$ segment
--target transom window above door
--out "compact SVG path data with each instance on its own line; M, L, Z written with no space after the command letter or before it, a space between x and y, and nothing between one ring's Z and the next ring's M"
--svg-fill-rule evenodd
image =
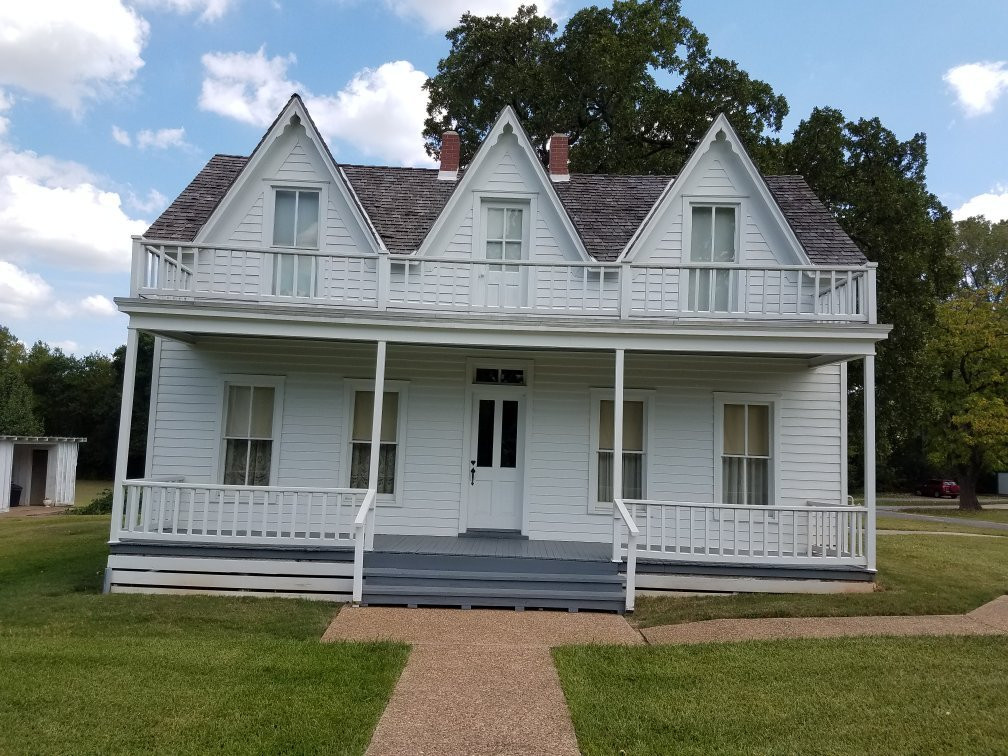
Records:
M525 371L522 369L516 369L481 367L477 367L474 372L473 383L478 384L525 386Z
M316 249L319 245L319 223L320 191L313 190L276 189L273 224L273 246L280 247L305 248Z
M488 207L486 211L486 237L485 256L487 260L523 260L524 220L524 209L519 207Z

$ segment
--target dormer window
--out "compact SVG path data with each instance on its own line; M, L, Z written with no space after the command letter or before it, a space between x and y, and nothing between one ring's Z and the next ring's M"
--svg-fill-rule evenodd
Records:
M302 190L276 189L275 194L275 202L273 232L273 246L317 249L319 232L319 190Z
M690 270L689 293L689 310L696 312L728 312L736 310L738 297L732 270L718 266L739 262L738 241L737 205L693 204L690 209L690 259L692 263L710 264L710 266Z
M273 246L300 249L319 249L319 224L320 190L286 189L274 190ZM273 255L273 279L272 294L279 296L308 298L315 295L316 259L314 255L304 254L278 253Z
M486 219L486 260L521 260L523 256L524 223L523 219L524 211L522 207L488 207Z

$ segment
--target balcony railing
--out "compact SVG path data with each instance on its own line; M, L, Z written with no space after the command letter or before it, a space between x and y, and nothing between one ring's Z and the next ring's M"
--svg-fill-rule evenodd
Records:
M496 261L282 250L234 246L208 246L134 238L131 296L149 298L325 305L374 311L406 310L553 315L588 315L611 318L659 318L683 320L738 319L876 323L875 266L769 266L710 263L656 264L544 261Z

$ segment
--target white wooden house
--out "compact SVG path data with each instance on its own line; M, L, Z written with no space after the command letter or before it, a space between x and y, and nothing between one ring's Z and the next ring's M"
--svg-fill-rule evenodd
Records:
M131 292L116 303L129 317L127 375L133 375L138 331L156 335L146 476L124 480L132 384L125 389L107 584L112 591L251 591L381 603L632 609L636 590L853 590L871 586L874 573L874 348L890 329L876 322L875 271L799 176L760 176L726 119L719 116L678 176L569 175L566 137L552 137L549 168L543 166L512 111L505 108L469 166L459 169L457 134L446 132L440 170L343 165L335 162L299 97L294 95L248 158L217 154L143 237L134 238ZM847 494L847 364L865 366L866 500L858 507Z

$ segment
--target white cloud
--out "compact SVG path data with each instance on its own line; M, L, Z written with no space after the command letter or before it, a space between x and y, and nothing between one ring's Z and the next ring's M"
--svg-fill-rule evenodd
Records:
M30 273L11 263L0 260L0 316L7 318L20 319L40 314L50 302L53 293L51 286L36 274Z
M999 98L1008 91L1008 61L970 63L951 68L945 73L943 78L954 90L959 104L966 116L977 116L991 112Z
M1003 220L1008 220L1008 187L997 186L992 191L975 196L966 201L962 206L953 210L953 219L958 221L967 218L980 215L993 222L999 222Z
M169 202L167 197L155 189L149 189L146 199L139 197L131 192L127 198L127 202L130 206L147 215L158 214L168 206Z
M128 132L121 128L113 124L112 129L112 136L115 141L120 144L128 147L132 145L132 140Z
M201 21L216 21L222 17L236 4L235 0L135 0L137 6L154 10L168 11L183 14L199 12Z
M431 165L431 159L424 153L421 133L426 112L427 96L422 87L428 76L407 61L388 62L374 69L362 69L336 95L315 95L296 80L289 79L287 69L296 59L294 55L267 57L264 48L254 53L208 53L202 57L205 73L199 104L201 108L244 122L264 127L271 123L292 92L299 91L324 137L328 140L344 140L369 156L396 163Z
M13 105L13 99L9 94L2 90L0 90L0 137L6 132L9 125L9 119L2 114L9 110Z
M462 15L467 11L479 16L494 15L513 16L521 5L528 4L528 0L385 0L385 4L400 17L419 20L432 32L445 31L458 23ZM555 18L559 3L555 0L540 0L536 4L540 14Z
M0 258L10 262L39 261L76 269L128 270L130 262L130 236L144 232L147 225L145 221L132 218L123 211L119 194L98 188L95 180L83 166L26 151L18 152L0 143L0 163L5 169L0 179Z
M119 313L113 301L103 295L97 294L84 298L81 303L81 308L83 312L94 315L103 316L111 316Z
M139 131L136 135L136 144L141 149L146 149L150 148L159 149L165 149L171 147L187 147L188 145L185 139L185 129L181 127L179 128L169 128L159 129L155 131L147 129Z
M12 86L47 97L61 106L76 112L81 110L85 101L104 97L132 80L144 63L140 55L150 30L147 22L119 0L33 0L29 2L0 2L0 85Z

